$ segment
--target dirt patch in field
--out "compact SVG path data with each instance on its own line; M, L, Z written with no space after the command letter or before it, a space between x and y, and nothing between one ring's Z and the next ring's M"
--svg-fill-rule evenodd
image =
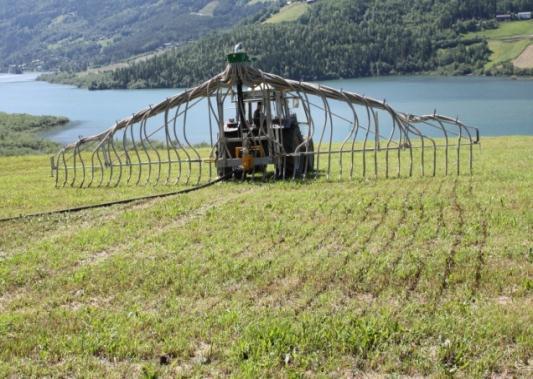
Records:
M531 44L522 52L520 56L513 61L514 65L519 68L533 68L533 44Z

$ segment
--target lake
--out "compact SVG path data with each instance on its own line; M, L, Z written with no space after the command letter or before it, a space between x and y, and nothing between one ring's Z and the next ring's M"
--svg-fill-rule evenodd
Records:
M482 77L453 77L403 76L329 81L322 83L336 88L359 93L379 99L384 99L398 111L417 114L431 114L436 109L439 113L459 118L467 125L479 128L481 136L522 135L533 135L533 80L515 80L504 78ZM48 133L49 138L60 143L69 143L83 136L92 135L110 127L117 121L180 92L180 89L90 91L66 85L59 85L36 81L37 74L10 75L0 73L0 111L12 113L27 113L35 115L58 115L67 117L72 121L68 127ZM194 135L190 137L193 143L205 141L205 135Z

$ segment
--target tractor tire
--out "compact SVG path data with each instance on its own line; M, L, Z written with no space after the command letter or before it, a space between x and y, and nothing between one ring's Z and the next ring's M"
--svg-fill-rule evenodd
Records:
M315 156L313 155L307 155L304 160L304 167L306 167L307 168L305 172L306 175L314 171L314 160ZM309 142L308 151L306 152L314 153L314 142L312 138L311 138Z
M230 167L225 167L223 168L218 168L217 173L219 177L224 177L228 180L233 178L239 180L244 176L242 170L234 169ZM235 158L235 148L239 146L239 144L235 142L228 142L227 147L231 158ZM219 151L218 145L215 151L215 156L218 157Z
M225 168L218 168L217 172L219 177L221 178L224 177L226 181L227 180L231 179L231 178L233 174L233 170L231 168L227 168L227 167Z
M233 169L230 167L223 167L221 168L217 168L217 173L219 177L224 177L226 181L227 180L230 180L233 176ZM215 151L215 156L218 157L219 152L218 147Z
M314 155L306 155L299 157L286 157L278 168L277 171L277 176L283 178L291 178L296 177L298 178L313 171L314 167ZM291 127L283 130L283 147L288 154L294 153L297 147L304 142L304 139L300 129L297 124L293 124ZM308 151L310 152L314 151L314 144L311 138ZM306 152L302 148L301 152Z

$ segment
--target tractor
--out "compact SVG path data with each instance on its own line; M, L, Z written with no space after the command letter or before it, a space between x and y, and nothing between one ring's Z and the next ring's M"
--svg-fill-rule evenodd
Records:
M241 179L248 175L252 175L256 173L267 175L268 165L273 165L276 178L294 178L308 176L314 169L314 144L307 123L299 122L295 109L299 107L300 98L288 91L276 90L270 86L263 84L255 87L244 89L242 82L238 80L232 100L235 112L235 118L230 118L224 123L222 136L218 140L216 148L216 167L220 177ZM243 53L230 54L229 59L246 59L246 56L234 57Z

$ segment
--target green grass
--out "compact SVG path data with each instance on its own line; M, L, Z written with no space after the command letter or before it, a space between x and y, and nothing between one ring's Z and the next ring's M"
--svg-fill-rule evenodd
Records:
M512 37L519 36L529 36L533 35L533 20L526 21L516 21L499 23L499 27L496 29L492 29L486 30L479 32L471 33L467 34L467 38L479 37L483 37L489 39L499 39Z
M483 138L481 149L475 148L475 176L332 181L260 183L222 183L188 195L83 212L0 224L0 377L129 377L157 375L164 377L270 377L377 375L391 374L476 377L498 375L529 377L533 356L532 277L532 137ZM164 187L124 187L81 190L68 188L55 189L47 173L47 156L0 158L0 204L10 204L0 213L13 214L168 190Z
M295 21L303 15L308 9L309 5L303 2L294 2L280 9L280 11L265 21L265 23L275 23L290 22Z
M512 61L518 57L533 41L525 39L510 42L498 40L490 40L488 43L490 49L492 53L489 62L485 66L485 68L490 68L498 65L503 63Z
M507 62L511 62L517 58L530 44L533 44L533 20L526 21L517 21L500 23L498 29L492 29L479 32L465 34L466 39L471 38L482 37L488 40L489 47L492 52L489 62L485 65L485 69L489 69Z

